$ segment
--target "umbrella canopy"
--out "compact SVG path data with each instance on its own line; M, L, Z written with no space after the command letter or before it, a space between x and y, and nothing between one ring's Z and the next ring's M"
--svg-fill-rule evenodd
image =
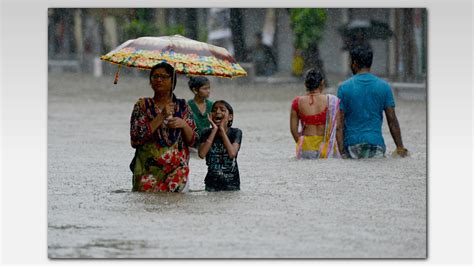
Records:
M342 36L348 38L362 38L366 40L375 39L387 39L393 36L393 33L388 24L386 23L374 20L354 20L350 22L339 28L339 31Z
M204 75L233 78L231 77L247 76L246 72L236 61L225 48L220 47L190 39L179 35L172 36L150 37L144 37L128 40L110 52L100 57L101 60L107 61L116 64L143 69L150 69L155 65L161 62L166 62L173 66L177 73L193 75Z

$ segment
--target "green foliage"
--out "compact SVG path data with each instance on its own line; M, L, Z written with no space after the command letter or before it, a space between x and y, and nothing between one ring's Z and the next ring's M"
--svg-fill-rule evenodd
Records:
M203 42L207 42L207 40L208 32L206 27L198 27L198 36L197 40Z
M173 26L168 26L164 31L165 35L169 36L177 34L185 36L185 29L184 25L175 25Z
M152 23L148 23L142 20L137 19L133 19L132 21L124 26L124 32L127 40L128 39L134 39L139 37L150 36L157 36L158 34L158 29Z
M326 10L317 8L294 8L290 10L291 22L291 26L295 35L295 44L296 48L303 50L307 50L311 46L318 43L322 38L324 30L325 23L327 16Z

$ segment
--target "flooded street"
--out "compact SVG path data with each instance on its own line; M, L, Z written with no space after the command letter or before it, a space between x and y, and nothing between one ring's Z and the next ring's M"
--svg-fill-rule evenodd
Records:
M289 129L289 112L292 98L304 92L304 84L255 84L235 79L211 80L211 100L226 99L234 108L234 126L243 130L242 146L238 156L241 184L241 192L204 192L205 162L193 154L190 163L190 192L178 194L131 193L131 173L128 167L134 153L130 144L129 123L133 105L139 97L152 96L147 77L122 76L117 85L113 85L113 75L107 75L103 78L67 73L48 75L48 254L50 258L397 258L426 258L426 186L427 182L426 161L426 102L397 100L396 109L402 132L403 141L411 154L410 158L371 160L296 160L294 154L295 147ZM178 98L190 99L192 94L187 87L187 80L178 80L176 91ZM395 149L385 118L383 128L388 155Z

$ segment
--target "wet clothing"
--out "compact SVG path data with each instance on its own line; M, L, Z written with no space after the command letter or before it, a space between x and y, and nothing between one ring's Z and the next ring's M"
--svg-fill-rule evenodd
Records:
M348 146L347 150L348 152L349 157L353 159L374 158L381 158L385 157L385 148L381 146L370 144L355 144L357 145Z
M385 145L382 133L383 111L389 107L395 107L395 103L391 89L387 82L370 73L361 73L356 75L342 83L338 90L338 97L341 99L340 108L344 113L344 148L358 144L370 144L379 146L385 149Z
M309 159L330 158L340 158L340 154L336 144L336 131L337 127L336 120L336 115L339 109L339 100L336 96L327 94L327 106L322 113L312 116L314 120L319 122L321 119L321 114L324 113L324 122L325 128L323 136L307 136L303 135L304 126L312 123L304 123L301 115L297 109L295 110L298 114L298 118L300 119L301 126L301 130L299 133L299 138L296 147L296 154L297 158ZM295 100L294 100L291 108L293 108Z
M136 149L135 155L130 166L133 176L132 182L133 186L132 191L138 191L155 192L160 191L181 192L186 185L189 172L189 149L183 138L182 129L168 129L164 123L153 133L150 123L161 111L152 98L140 98L134 106L130 122L130 129L131 143L132 147ZM197 142L197 134L195 131L196 126L192 118L192 114L184 99L177 99L173 94L173 102L175 103L174 116L182 118L193 131L193 142Z
M296 144L297 150L297 156L299 156L299 158L308 159L318 159L320 156L320 151L319 151L322 141L323 143L324 137L322 136L302 136L298 139L298 143Z
M240 180L237 160L237 156L234 158L230 158L222 140L219 136L216 135L212 144L206 156L206 164L208 167L208 171L205 180L205 190L208 191L233 190L240 190ZM228 137L231 143L238 143L240 146L242 139L242 131L237 128L229 128L227 134ZM203 129L200 139L201 143L205 142L208 138L212 130L211 128Z
M200 136L202 130L205 128L209 128L210 127L210 123L207 116L211 111L212 109L213 102L207 99L205 100L206 108L205 112L203 113L202 114L193 98L192 99L188 100L188 104L191 109L193 113L193 117L196 124L197 132Z
M299 112L299 96L295 97L292 103L292 109L296 111L300 120L303 125L324 125L326 122L327 111L328 109L327 107L321 112L317 114L311 115L305 115Z

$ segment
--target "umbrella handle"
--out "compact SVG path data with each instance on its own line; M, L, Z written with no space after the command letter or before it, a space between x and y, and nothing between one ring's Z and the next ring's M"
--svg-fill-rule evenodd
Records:
M119 64L117 72L115 73L114 84L117 84L118 83L119 73L121 68L121 64L120 66Z
M173 80L170 92L170 96L172 99L173 93L174 90L173 89L176 82L175 71L175 66L173 66L173 70L172 77Z

